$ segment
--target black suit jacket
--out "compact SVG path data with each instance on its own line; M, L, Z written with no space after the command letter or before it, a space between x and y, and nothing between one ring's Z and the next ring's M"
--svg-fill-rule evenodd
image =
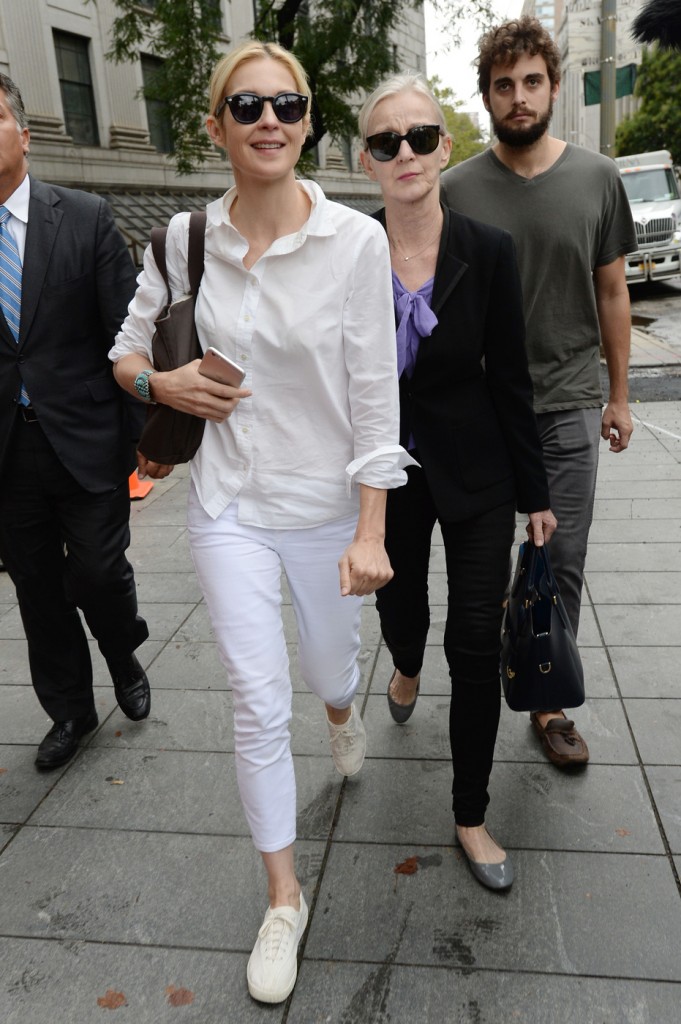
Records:
M532 387L525 349L521 285L511 235L458 214L444 207L444 224L436 268L432 306L439 323L430 337L421 339L412 379L403 374L400 381L401 413L400 443L406 447L412 435L440 517L446 521L459 521L481 513L515 498L519 511L539 511L549 507L548 487L532 400ZM385 225L384 210L374 215Z
M107 353L122 322L136 287L134 266L107 203L95 195L43 183L31 178L29 213L23 267L20 333L18 346L0 312L0 471L10 442L21 376L45 433L63 465L88 492L103 492L120 484L134 468L134 440L139 436L145 409L117 386Z

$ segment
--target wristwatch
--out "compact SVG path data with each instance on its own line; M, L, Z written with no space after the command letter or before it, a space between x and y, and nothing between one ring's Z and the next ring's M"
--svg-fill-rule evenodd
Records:
M149 377L156 371L152 369L145 369L138 374L134 381L134 388L139 397L144 401L150 404L155 404L152 398L149 383Z

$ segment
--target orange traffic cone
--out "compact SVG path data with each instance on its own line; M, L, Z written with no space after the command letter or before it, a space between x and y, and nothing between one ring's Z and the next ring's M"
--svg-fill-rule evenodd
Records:
M136 469L129 477L129 487L130 497L133 501L145 498L154 486L153 481L147 480L142 481L138 476Z

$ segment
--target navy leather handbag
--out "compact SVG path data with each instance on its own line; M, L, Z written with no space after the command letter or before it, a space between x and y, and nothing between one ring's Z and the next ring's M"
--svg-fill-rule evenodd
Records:
M552 570L547 546L537 547L529 539L521 547L510 596L504 615L502 629L501 674L503 690L507 704L513 711L547 711L581 706L585 699L583 667L573 632Z

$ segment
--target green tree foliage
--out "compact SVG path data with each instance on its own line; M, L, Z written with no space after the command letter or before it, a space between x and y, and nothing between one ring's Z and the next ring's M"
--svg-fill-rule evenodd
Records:
M469 115L459 109L463 105L463 101L456 99L452 89L440 86L440 79L436 75L429 83L432 90L439 102L445 116L445 123L452 140L452 149L449 162L447 166L451 167L483 151L487 147L481 131L471 119Z
M256 0L257 18L253 35L260 39L279 42L298 56L309 76L313 94L312 112L314 135L305 145L311 149L327 133L339 140L356 134L356 110L358 98L377 84L386 75L398 69L389 30L398 26L409 5L419 6L422 0ZM135 61L141 50L152 53L166 62L145 96L166 103L173 131L178 174L194 171L210 151L210 143L202 128L206 112L206 94L210 73L220 53L219 0L113 0L119 13L114 22L111 48L108 55L115 61ZM474 0L470 4L451 0L435 0L448 19L447 34L454 43L462 19L488 25L493 15L490 0Z
M141 49L154 54L164 61L143 93L147 98L163 102L167 109L174 141L174 156L178 173L188 173L204 160L210 149L210 143L204 128L207 84L212 70L219 57L217 45L220 32L219 5L212 0L113 0L120 13L114 22L111 48L107 56L117 62L136 60Z
M664 51L655 49L651 51L644 51L636 85L636 94L642 98L641 108L631 117L624 119L617 128L616 137L617 156L668 148L676 164L681 162L681 54L677 51Z

